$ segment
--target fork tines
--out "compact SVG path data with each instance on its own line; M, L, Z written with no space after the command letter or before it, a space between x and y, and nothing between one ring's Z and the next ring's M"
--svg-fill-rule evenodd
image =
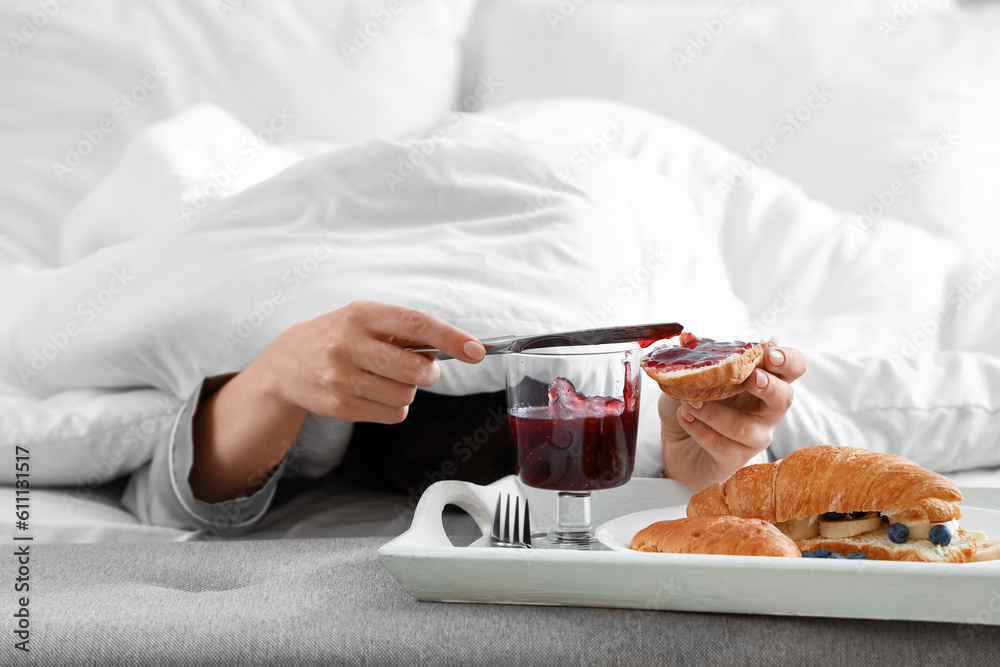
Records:
M491 542L492 546L527 548L531 547L531 536L528 500L524 498L523 528L521 522L520 497L514 496L513 520L511 513L511 495L507 494L505 498L506 502L502 504L502 497L498 496L491 532Z

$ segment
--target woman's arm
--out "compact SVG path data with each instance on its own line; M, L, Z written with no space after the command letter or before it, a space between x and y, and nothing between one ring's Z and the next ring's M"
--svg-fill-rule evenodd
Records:
M189 480L195 499L213 503L231 499L242 493L251 493L265 484L270 475L291 448L307 415L307 410L277 400L263 389L258 368L251 365L241 373L210 378L205 383L194 420L194 460Z
M429 344L467 363L478 363L486 355L482 344L465 332L429 314L397 306L365 302L357 302L289 328L268 345L254 361L238 374L207 379L194 420L194 462L188 479L195 497L206 502L220 502L260 488L290 449L309 412L353 422L399 423L404 419L418 387L432 386L441 374L437 361L402 348Z

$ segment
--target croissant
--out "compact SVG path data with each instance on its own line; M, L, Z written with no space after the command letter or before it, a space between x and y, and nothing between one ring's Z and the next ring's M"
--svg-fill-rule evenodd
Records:
M956 503L963 498L958 488L944 476L925 469L903 457L847 447L817 446L796 449L781 461L745 467L726 480L694 494L687 507L688 517L728 515L760 519L774 524L804 550L857 551L878 559L959 562L976 561L976 541L954 521L962 515Z
M801 552L794 542L775 527L765 521L727 516L685 518L655 523L639 531L631 541L630 548L639 551L648 552L793 557L801 557Z
M962 496L957 486L942 475L925 469L903 457L847 447L835 447L822 445L796 449L784 459L772 463L753 465L739 470L728 480L707 488L692 497L687 507L687 516L711 516L723 514L762 519L773 523L805 518L828 512L876 511L888 515L927 519L933 523L945 522L962 516L956 503Z

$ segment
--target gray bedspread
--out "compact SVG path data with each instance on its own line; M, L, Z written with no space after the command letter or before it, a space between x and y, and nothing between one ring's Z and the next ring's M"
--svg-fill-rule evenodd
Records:
M1 653L4 665L107 665L520 664L821 664L826 665L995 664L1000 646L1000 627L619 610L420 603L411 598L377 562L376 550L387 537L153 544L41 545L31 548L31 653L13 652L9 629Z

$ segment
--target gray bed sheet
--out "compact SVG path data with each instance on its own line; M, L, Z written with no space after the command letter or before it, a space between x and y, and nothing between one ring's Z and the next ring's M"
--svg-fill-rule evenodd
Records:
M377 548L408 526L407 497L370 490L336 477L285 488L260 526L239 540L93 544L37 544L31 546L31 653L15 653L10 635L0 650L0 665L227 665L426 664L433 665L502 664L796 664L859 665L994 664L1000 652L1000 626L686 613L665 611L422 603L411 598L377 562ZM470 517L457 510L444 518L451 541L463 546L479 535ZM1000 613L1000 592L995 610L984 608L983 613Z
M150 544L40 545L33 553L32 624L31 653L3 664L60 665L473 665L549 664L554 665L659 664L738 665L860 665L995 664L1000 646L1000 627L901 622L684 613L659 611L425 603L412 599L377 562L376 551L386 538L371 537Z

